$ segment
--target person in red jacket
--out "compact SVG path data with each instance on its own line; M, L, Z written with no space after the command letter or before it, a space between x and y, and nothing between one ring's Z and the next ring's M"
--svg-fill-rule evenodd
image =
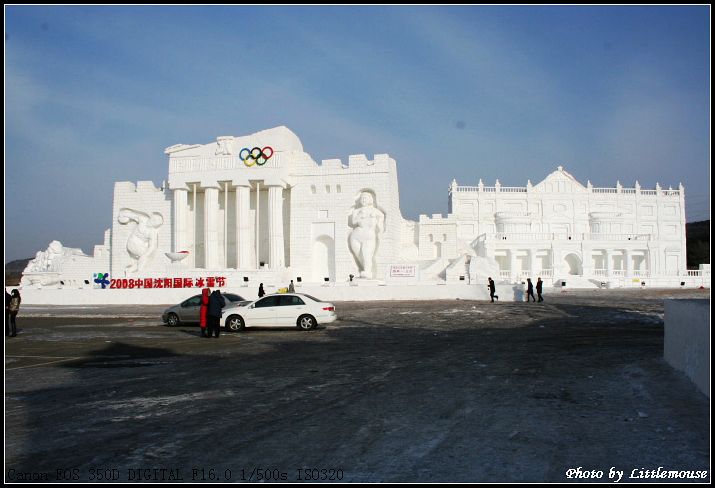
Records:
M207 319L208 304L209 304L210 289L205 287L202 291L200 310L200 317L201 337L206 337Z

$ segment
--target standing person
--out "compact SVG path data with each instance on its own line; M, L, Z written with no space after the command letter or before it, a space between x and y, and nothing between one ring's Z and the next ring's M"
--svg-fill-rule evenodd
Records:
M295 287L292 279L291 281L288 288L288 292L291 293L295 293Z
M493 303L495 298L496 298L498 302L498 295L495 294L495 283L492 279L490 276L488 279L488 286L490 291L491 303Z
M17 289L13 289L11 295L10 302L8 306L9 318L9 327L10 325L9 336L14 338L17 334L16 327L16 317L20 307L21 299L19 291Z
M11 299L11 295L6 291L6 315L5 326L6 336L10 335L9 327L10 321L10 316L9 307Z
M218 338L220 334L220 321L222 314L222 309L225 305L225 300L218 289L215 289L210 295L207 315L208 323L207 337L211 337L213 332L216 338Z
M542 292L543 286L543 282L539 276L537 279L536 287L536 291L538 296L538 302L542 302L543 301Z
M263 283L260 283L258 293L258 297L261 298L265 295L265 292L263 288Z
M533 285L530 278L527 278L527 302L530 302L529 297L531 297L536 303L536 299L534 295L534 290Z
M209 301L210 289L205 287L202 291L201 301L200 308L200 319L201 337L206 337L207 320L207 316Z

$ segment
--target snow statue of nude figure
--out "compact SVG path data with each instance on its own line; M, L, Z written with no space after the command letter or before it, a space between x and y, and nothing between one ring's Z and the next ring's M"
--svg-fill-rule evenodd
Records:
M144 268L146 264L153 256L158 246L158 229L163 223L163 218L161 214L155 212L150 216L145 213L126 208L122 208L119 212L118 221L121 224L127 224L132 221L138 223L132 231L127 241L127 250L129 254L136 262L127 266L126 272L136 272Z
M384 213L375 207L373 197L371 193L363 191L360 195L358 204L349 216L349 226L353 228L349 236L349 246L358 267L360 273L360 277L369 279L373 278L374 258L378 242L378 234L384 231L384 221L385 217Z

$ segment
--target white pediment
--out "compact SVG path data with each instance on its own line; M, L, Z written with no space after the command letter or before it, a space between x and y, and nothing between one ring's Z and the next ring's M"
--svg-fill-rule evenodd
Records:
M584 193L589 190L574 178L571 174L564 170L562 166L558 166L557 170L548 175L545 179L533 187L533 191L537 192L554 193Z
M169 154L169 155L183 151L199 147L201 146L198 144L191 145L185 144L176 144L166 148L164 151L165 154Z
M274 152L294 152L303 153L302 143L295 133L285 126L280 126L243 136L218 136L216 140L210 143L189 145L185 144L177 144L166 149L165 153L173 156L184 157L208 157L238 155L242 148L264 147L268 146L272 148Z

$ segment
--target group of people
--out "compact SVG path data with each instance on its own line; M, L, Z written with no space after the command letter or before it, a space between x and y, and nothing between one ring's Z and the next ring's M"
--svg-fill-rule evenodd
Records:
M202 292L200 314L201 337L220 337L220 322L222 311L226 304L225 299L218 289L211 292L210 288L204 288ZM13 337L17 336L16 323L16 317L20 308L21 299L19 291L15 289L10 293L6 292L6 321L5 329L7 337ZM498 301L498 297L494 280L490 276L488 280L491 302ZM530 278L527 278L527 302L531 300L538 301L534 296L534 287ZM539 276L536 285L536 290L539 302L543 302L542 291L543 282ZM260 283L258 293L259 299L265 295L263 283ZM296 289L292 279L288 287L288 292L294 293Z
M531 297L536 303L537 299L534 296L534 287L532 283L530 278L527 278L527 302L529 302ZM543 293L543 282L540 277L537 277L536 290L538 297L538 303L543 301L542 291Z
M220 332L220 321L222 314L222 309L226 304L225 299L218 289L211 292L209 288L204 288L202 291L200 311L200 317L201 337L209 338L213 336L218 339Z
M214 337L218 338L220 334L220 320L222 316L222 310L226 304L225 299L221 294L219 290L214 290L212 293L209 288L204 288L202 291L200 311L200 317L201 337ZM263 283L259 283L258 296L260 298L264 296L265 292L263 287ZM288 290L290 292L295 292L293 280L291 280Z
M16 317L19 311L21 300L20 292L16 289L13 289L11 293L6 292L6 315L5 328L6 336L11 337L15 337L17 334L16 321Z
M494 280L490 276L488 279L488 287L490 291L490 296L492 304L496 299L498 302L498 295L496 295L496 289ZM537 300L534 296L534 287L530 278L527 278L527 303L532 299L536 302ZM543 288L543 282L540 277L537 277L536 290L538 296L538 302L544 301L542 296Z

